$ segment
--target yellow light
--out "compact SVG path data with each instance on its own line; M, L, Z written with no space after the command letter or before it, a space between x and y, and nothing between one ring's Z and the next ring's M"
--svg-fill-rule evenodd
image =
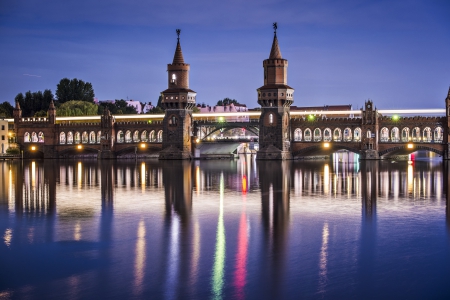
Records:
M77 145L77 149L82 149L82 145Z
M196 140L196 143L199 143L200 141L200 139L198 137Z
M407 148L410 149L414 148L413 147L413 144L409 143L408 145L407 143Z
M146 148L146 145L143 143L141 143L140 146L142 148Z
M34 151L36 150L36 147L35 146L31 146L31 150Z
M325 143L324 144L324 148L329 148L330 146L331 145L327 142Z

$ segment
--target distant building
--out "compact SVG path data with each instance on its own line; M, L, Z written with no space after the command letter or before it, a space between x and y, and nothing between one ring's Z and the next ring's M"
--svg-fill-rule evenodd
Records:
M8 148L9 147L8 134L8 121L3 119L0 119L0 154L4 154Z

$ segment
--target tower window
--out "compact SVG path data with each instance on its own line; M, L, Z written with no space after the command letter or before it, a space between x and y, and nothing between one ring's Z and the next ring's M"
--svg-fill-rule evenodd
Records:
M176 75L174 74L172 74L171 83L176 83Z
M272 124L273 124L273 114L269 114L269 123Z

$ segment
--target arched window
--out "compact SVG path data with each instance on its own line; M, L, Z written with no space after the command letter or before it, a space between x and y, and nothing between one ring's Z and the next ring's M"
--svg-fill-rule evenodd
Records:
M81 141L81 137L80 132L75 132L74 140L75 144L79 144Z
M391 133L391 141L394 142L398 142L400 141L399 130L397 127L393 127L395 128L392 128Z
M354 131L354 136L353 140L356 142L362 141L361 140L361 128L357 127Z
M420 142L421 139L420 134L420 129L419 127L415 127L415 129L414 127L412 131L412 135L411 137L413 142Z
M73 134L70 130L67 134L67 144L73 144Z
M99 144L101 141L101 131L98 131L97 134L97 143Z
M302 130L300 128L296 128L294 132L294 141L301 141L302 139Z
M383 142L388 142L389 140L389 131L387 127L383 127L380 132L380 141Z
M85 130L82 134L82 143L84 144L89 142L89 137L87 132Z
M372 138L372 135L370 130L367 130L366 137L367 138Z
M61 132L60 134L60 138L59 141L60 139L60 144L66 144L66 136L65 132Z
M125 134L125 141L126 143L130 143L132 142L131 131L129 130L127 130Z
M96 140L96 136L94 131L91 131L89 134L89 143L91 144L95 144Z
M172 115L169 120L169 125L173 125L173 126L177 125L177 117L174 115Z
M41 130L38 134L38 142L40 143L44 143L44 134Z
M29 132L25 132L24 137L24 142L27 143L31 142L31 137Z
M426 127L423 131L423 142L431 142L432 140L431 128L430 127Z
M139 142L139 131L137 130L135 130L133 136L133 142Z
M149 141L151 142L155 142L156 140L155 136L155 132L156 131L152 130L149 135Z
M176 83L176 76L173 72L171 79L171 83Z
M124 134L122 130L119 130L117 134L117 142L119 143L123 143L124 141Z
M409 128L406 127L402 129L402 138L401 136L402 142L408 142L409 140Z
M269 114L269 124L273 124L273 114Z
M321 131L319 128L316 128L314 131L314 137L313 137L315 142L318 142L322 140L322 136Z
M347 127L347 128L344 129L344 132L343 137L345 142L350 142L352 139L352 133L351 129Z
M342 139L341 130L340 128L336 128L334 131L333 136L333 140L336 142L340 142Z
M146 142L148 141L147 136L147 130L144 130L141 134L141 141Z
M157 134L157 142L162 142L163 140L163 131L161 130L159 130Z
M331 130L330 128L326 128L324 131L324 141L328 142L332 140Z
M311 130L308 128L307 128L304 133L304 137L305 141L309 141L307 142L311 141Z
M38 142L38 138L36 132L32 132L31 139L31 141L35 143Z
M439 126L435 128L434 133L434 141L437 142L442 142L443 140L443 128Z

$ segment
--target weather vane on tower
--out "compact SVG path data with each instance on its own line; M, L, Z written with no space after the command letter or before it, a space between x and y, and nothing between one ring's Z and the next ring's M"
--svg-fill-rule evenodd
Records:
M179 42L181 30L180 29L176 29L177 37L177 38Z
M274 32L276 35L277 27L277 22L274 22L273 25Z

